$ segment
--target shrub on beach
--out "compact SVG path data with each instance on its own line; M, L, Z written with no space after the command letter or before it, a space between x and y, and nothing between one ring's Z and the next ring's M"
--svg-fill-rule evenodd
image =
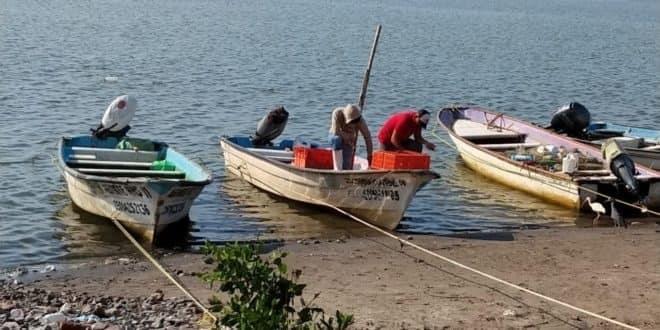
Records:
M241 329L345 329L353 323L353 316L336 311L335 316L327 318L323 309L311 305L319 294L315 294L312 300L307 303L302 296L305 284L296 283L301 274L301 270L294 270L289 275L287 266L283 261L287 253L274 253L268 258L262 259L258 253L260 246L252 244L233 244L223 247L216 246L207 242L202 249L203 253L212 258L212 262L216 263L215 268L200 275L204 281L211 284L220 283L218 290L229 295L229 302L224 302L215 296L210 300L212 311L219 313L219 322L225 326ZM295 304L297 299L300 303L297 309Z

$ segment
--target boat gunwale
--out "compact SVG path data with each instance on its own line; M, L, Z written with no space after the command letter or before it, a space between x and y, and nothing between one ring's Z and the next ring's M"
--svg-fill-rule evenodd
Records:
M206 179L197 181L184 179L173 179L141 176L137 177L115 177L87 174L78 171L66 164L63 155L64 147L64 141L73 137L64 136L59 139L57 148L58 150L58 155L57 166L63 174L65 172L79 179L98 182L124 183L158 183L162 182L171 183L178 183L178 186L205 186L209 184L213 181L212 173L204 166L192 161L172 147L168 145L167 148L183 156L188 161L199 167L203 171L206 176Z
M336 170L324 169L302 168L274 160L252 151L229 140L229 136L221 136L220 141L228 144L241 152L255 157L270 164L285 170L303 173L311 173L319 175L349 175L347 174L355 175L366 174L364 175L379 174L390 174L388 173L399 174L426 175L432 176L431 180L440 178L440 175L434 171L422 169L394 169L390 170L386 169L350 170L334 171ZM221 143L220 147L225 151Z

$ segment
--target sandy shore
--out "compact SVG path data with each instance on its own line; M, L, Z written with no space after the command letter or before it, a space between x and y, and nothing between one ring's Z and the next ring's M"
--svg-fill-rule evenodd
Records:
M531 328L554 329L579 328L618 329L614 325L527 294L464 270L377 234L353 233L347 230L342 236L331 239L282 242L269 248L288 252L287 262L291 269L302 269L301 282L308 284L306 297L321 292L316 304L333 314L336 309L355 315L355 328L407 329L430 328ZM532 230L510 233L467 235L463 237L414 236L402 235L418 245L492 275L559 300L639 328L660 329L660 226L649 224L627 228L567 228ZM66 267L44 274L19 276L20 285L4 282L4 290L47 290L54 293L67 292L68 296L83 294L94 296L134 298L140 303L162 290L165 299L178 299L184 305L183 295L138 254L123 258L109 258ZM208 268L201 255L193 253L159 255L161 262L204 302L213 293L195 275ZM0 305L12 303L6 292L1 298ZM6 321L10 321L9 311L0 309ZM189 316L192 325L200 313L197 309L195 317ZM153 323L144 321L147 328Z

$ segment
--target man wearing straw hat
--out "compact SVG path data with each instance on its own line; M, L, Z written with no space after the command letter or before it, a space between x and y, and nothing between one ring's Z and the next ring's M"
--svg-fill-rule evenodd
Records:
M338 107L333 110L331 118L331 125L329 133L329 139L333 152L333 164L334 170L348 170L353 169L353 164L357 140L357 133L361 133L365 141L368 162L371 164L373 147L369 130L365 120L362 118L360 109L357 105L348 104L345 108Z

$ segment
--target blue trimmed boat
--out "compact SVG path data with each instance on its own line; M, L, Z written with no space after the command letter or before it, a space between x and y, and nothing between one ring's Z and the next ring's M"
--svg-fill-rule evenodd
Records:
M616 138L620 143L624 145L626 151L632 158L637 163L655 170L660 170L660 130L626 126L609 123L597 122L589 125L586 130L586 136L591 143L601 145L607 138Z
M85 135L72 137L63 137L58 144L58 166L65 180L69 194L74 204L86 211L104 217L117 220L133 233L150 242L155 241L159 233L169 225L186 218L195 198L199 195L203 188L213 180L209 171L162 142L154 142L147 140L107 138L102 139Z

